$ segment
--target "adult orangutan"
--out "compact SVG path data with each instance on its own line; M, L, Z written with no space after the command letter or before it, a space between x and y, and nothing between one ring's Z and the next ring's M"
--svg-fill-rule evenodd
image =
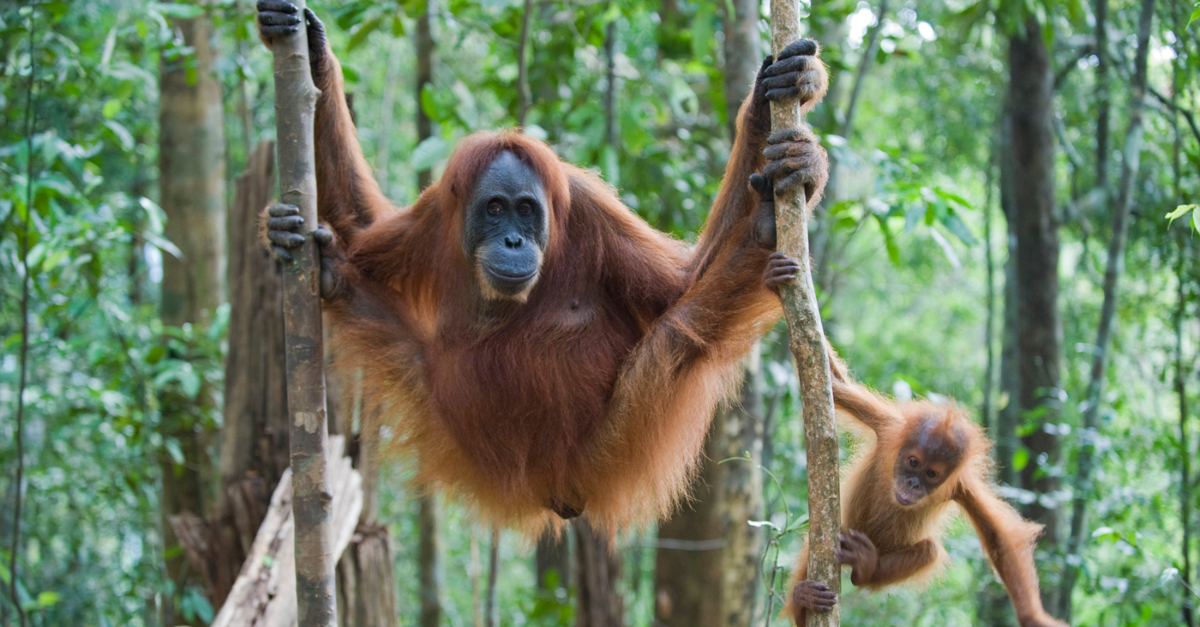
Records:
M941 528L952 502L969 517L993 566L1009 594L1021 627L1066 627L1046 613L1040 600L1038 577L1034 562L1034 543L1042 527L1021 517L1017 511L993 492L989 480L989 442L981 428L956 407L921 401L895 403L881 397L851 379L840 359L830 352L835 408L872 432L875 441L849 468L842 495L842 533L836 553L839 564L852 566L851 579L855 586L873 589L929 578L947 559L940 541ZM798 627L804 627L806 611L827 611L837 598L826 585L807 579L808 549L802 550L791 578L787 610Z
M827 77L812 40L791 44L774 64L768 57L743 108L723 184L699 242L692 248L652 228L621 203L615 191L590 172L563 162L545 144L514 131L471 134L456 147L440 180L425 189L413 206L397 212L382 195L365 162L344 97L341 67L327 44L323 24L308 10L302 19L288 0L259 0L260 34L267 45L306 24L314 83L322 92L315 111L319 217L332 231L321 230L323 298L333 318L339 367L361 370L366 402L377 409L399 450L419 457L417 483L461 497L487 520L533 533L586 511L593 523L609 529L666 515L686 490L715 405L737 376L738 361L779 315L779 302L764 283L789 279L797 266L774 250L774 219L770 184L761 198L746 183L760 169L781 190L802 184L812 204L819 198L828 173L824 152L810 134L797 129L769 136L768 101L795 96L809 109L824 95ZM268 236L279 256L303 242L296 208L278 204L269 209Z

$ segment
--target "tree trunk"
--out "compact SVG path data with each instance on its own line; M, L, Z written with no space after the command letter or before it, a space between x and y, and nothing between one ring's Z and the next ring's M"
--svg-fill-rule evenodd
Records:
M617 587L623 567L621 556L611 545L607 536L594 530L586 518L578 518L573 523L576 541L576 586L577 590L576 627L620 627L625 624L624 601Z
M556 537L550 533L543 534L538 540L535 558L536 585L540 591L551 588L549 578L553 572L554 588L567 588L570 584L570 544L569 529L565 529Z
M1060 490L1058 472L1061 444L1057 431L1045 428L1059 423L1060 357L1060 329L1057 304L1059 247L1054 210L1054 139L1052 123L1052 70L1041 26L1032 15L1025 23L1023 32L1012 34L1009 51L1009 98L1012 114L1012 155L1014 162L1014 204L1017 253L1015 266L1020 392L1017 404L1022 412L1037 412L1035 430L1021 439L1030 457L1021 472L1023 487L1040 495L1052 495ZM1024 508L1027 516L1046 526L1038 544L1055 553L1060 541L1061 509L1038 499ZM1056 607L1054 585L1042 588L1045 606Z
M440 542L438 525L440 517L440 505L433 494L420 494L419 498L418 533L418 553L420 613L419 627L437 627L441 620L442 611L440 589ZM432 86L432 75L436 52L436 44L432 32L432 12L434 8L434 0L428 0L425 11L418 17L415 38L417 60L416 81L416 123L418 144L432 136L432 122L423 108L421 95L426 86ZM432 169L425 169L417 172L417 190L418 194L432 183Z
M220 85L213 74L214 54L210 41L213 34L211 17L207 13L195 18L170 22L173 29L194 52L194 58L161 59L159 133L160 204L167 218L165 234L180 250L181 258L164 254L161 309L162 323L173 326L188 324L207 325L224 297L225 245L224 219L225 187L222 96ZM178 543L168 517L189 511L202 517L206 512L205 481L210 478L212 464L205 454L206 442L195 417L191 399L164 398L161 430L164 441L177 441L184 458L177 465L164 452L162 464L163 486L161 505L163 520L164 550L171 551ZM185 578L183 554L165 560L167 576L175 585L175 595L164 596L162 621L169 626L180 621L174 602L194 580ZM213 402L210 390L203 390L195 403L209 404ZM187 65L192 65L191 81Z
M1188 410L1186 381L1190 370L1183 357L1183 327L1188 300L1185 280L1187 263L1191 252L1190 234L1176 234L1179 245L1177 268L1178 283L1177 288L1177 303L1174 322L1175 340L1175 376L1174 385L1178 401L1180 438L1179 445L1181 484L1180 492L1182 536L1181 541L1181 616L1185 627L1193 627L1195 623L1193 597L1191 582L1192 569L1191 554L1191 513L1193 509L1191 463L1195 455L1192 451L1188 429Z
M1096 163L1095 186L1103 192L1104 198L1108 199L1107 178L1109 151L1108 142L1110 114L1110 92L1108 72L1107 25L1108 0L1096 0L1094 9L1096 24L1095 29L1096 81L1097 116L1096 125Z
M778 226L778 250L799 263L796 280L780 286L779 292L788 329L789 347L794 357L803 403L802 411L807 469L809 526L807 544L810 556L808 578L826 585L836 594L840 593L841 571L834 554L840 530L840 485L838 436L835 422L828 352L810 268L807 201L803 188L776 195L775 209ZM776 54L789 44L799 39L800 14L798 0L771 0L771 45ZM804 126L799 101L771 103L771 127L774 132ZM840 605L836 604L829 612L808 612L807 619L808 627L828 627L840 624Z
M738 111L746 95L752 87L763 57L760 44L761 37L758 28L758 22L761 3L756 0L732 0L720 4L726 12L723 27L725 36L724 45L724 89L726 105L727 126L731 142L736 133ZM729 9L733 9L733 14L729 15Z
M719 521L719 494L722 488L715 438L717 423L729 410L721 407L710 430L701 467L692 489L692 499L669 519L659 525L656 554L654 587L655 593L655 623L671 627L717 627L721 624L722 572L722 549L725 544Z
M533 15L534 5L533 0L524 0L518 49L518 80L517 84L518 98L517 126L524 127L526 118L532 99L528 76L529 55L531 42L531 23Z
M763 447L763 397L765 385L760 348L757 343L746 359L745 379L741 389L739 405L720 411L710 432L711 446L715 453L714 460L742 458L719 465L717 521L720 537L724 539L724 547L719 550L720 600L719 626L730 627L749 625L754 621L764 539L762 529L750 525L749 521L762 519L764 506L761 468Z
M337 621L335 571L337 556L333 553L332 516L328 468L328 429L326 421L323 341L319 289L319 264L316 244L311 234L317 227L314 133L315 102L319 93L311 79L306 31L300 28L295 34L282 38L273 45L276 118L282 202L297 206L305 222L305 243L292 260L284 264L284 307L291 464L294 488L293 505L298 627L333 627ZM296 0L298 10L304 11L304 0Z
M1156 0L1143 0L1138 31L1138 42L1130 105L1129 122L1126 133L1117 201L1113 216L1113 236L1110 242L1103 287L1103 300L1095 344L1090 378L1086 397L1073 507L1067 553L1080 559L1086 530L1086 504L1093 492L1091 484L1095 455L1095 442L1098 435L1099 409L1108 359L1108 351L1115 315L1118 281L1123 270L1129 217L1134 200L1133 186L1138 176L1143 132L1142 113L1146 92L1150 29ZM1067 564L1063 575L1057 614L1069 623L1071 615L1071 596L1079 570L1078 566Z
M435 0L427 0L426 9L418 19L416 35L417 68L416 77L417 83L416 87L417 137L418 144L432 136L432 122L423 108L421 96L426 86L432 86L432 74L436 51L436 41L433 37L431 28L432 12ZM429 168L417 172L417 178L418 194L426 188L432 181L432 172Z

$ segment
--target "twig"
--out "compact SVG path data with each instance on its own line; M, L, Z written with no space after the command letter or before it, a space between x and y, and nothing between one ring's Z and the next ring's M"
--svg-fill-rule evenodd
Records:
M500 533L498 527L492 527L490 554L490 560L487 587L485 618L487 627L496 627L498 623L498 610L496 597L499 563L499 547Z

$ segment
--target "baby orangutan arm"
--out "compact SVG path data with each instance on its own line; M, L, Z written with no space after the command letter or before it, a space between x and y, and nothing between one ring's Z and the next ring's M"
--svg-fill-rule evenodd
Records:
M1065 623L1050 616L1044 609L1040 598L1038 577L1034 562L1034 544L1042 526L1024 519L1013 507L1001 499L980 478L967 476L956 489L953 498L970 519L985 551L1009 594L1021 627L1067 627Z
M839 547L834 550L839 564L852 566L851 581L857 586L880 587L903 581L913 576L936 562L938 555L937 548L932 539L925 538L904 549L880 556L874 543L864 534L852 529L839 536Z

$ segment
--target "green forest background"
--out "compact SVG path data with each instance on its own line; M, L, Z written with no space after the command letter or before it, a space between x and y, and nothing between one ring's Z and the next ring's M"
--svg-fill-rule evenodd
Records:
M803 32L821 42L833 87L808 120L830 154L834 175L812 225L815 280L828 336L862 381L896 398L952 396L990 429L1002 494L1048 528L1036 555L1049 611L1078 625L1194 625L1198 513L1195 410L1198 395L1200 174L1200 8L1190 0L810 0ZM275 134L270 54L257 39L251 0L0 3L0 582L0 622L6 625L207 625L218 608L203 576L186 560L166 521L184 511L210 516L223 494L222 429L231 424L226 357L233 353L227 293L241 277L226 274L225 241L255 247L254 235L224 217L255 144ZM439 171L457 140L473 131L523 125L569 162L599 170L632 209L660 229L694 241L719 186L732 139L730 119L768 48L768 5L738 0L313 0L342 65L366 156L390 199L405 207ZM779 327L764 340L736 407L719 411L697 500L670 522L622 533L608 565L622 621L631 625L786 625L777 614L808 509L796 378ZM373 469L371 519L389 537L396 611L378 622L344 618L343 625L484 625L491 535L454 504L419 498L404 486L405 465ZM844 584L843 622L848 625L1007 625L1015 622L969 524L955 520L946 536L951 567L926 587L873 595ZM499 625L577 625L578 570L596 567L579 556L550 555L552 546L501 533L494 603ZM1127 241L1114 237L1114 223L1128 209ZM1032 274L1018 259L1042 261L1050 273ZM181 154L180 128L200 138ZM1139 47L1145 58L1145 90L1139 89Z

